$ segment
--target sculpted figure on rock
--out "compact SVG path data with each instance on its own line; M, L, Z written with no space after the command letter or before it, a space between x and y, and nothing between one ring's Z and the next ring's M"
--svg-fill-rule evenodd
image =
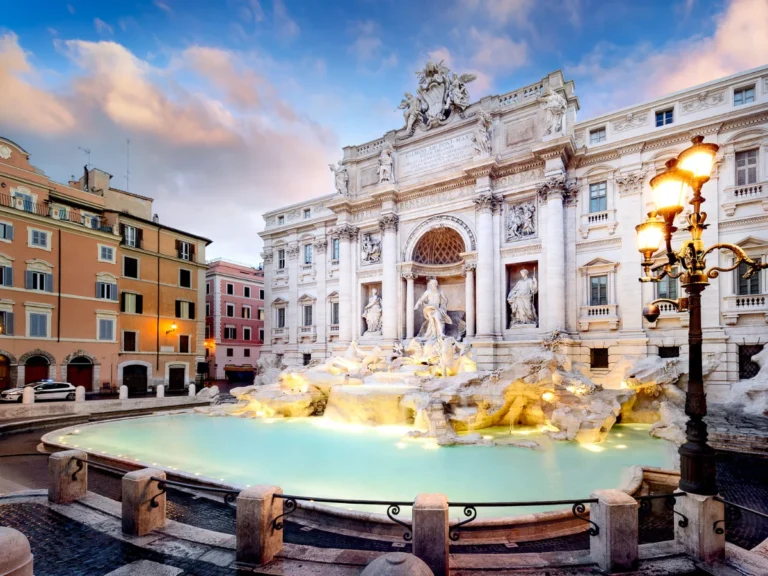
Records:
M445 329L445 325L453 323L447 312L447 307L448 299L439 287L437 280L433 278L428 282L426 290L415 305L414 310L422 306L426 326L421 329L425 332L419 335L428 340L433 340L443 336Z
M343 166L340 161L335 167L333 164L328 165L330 169L334 174L335 180L335 186L338 193L348 197L348 174L346 166Z
M560 133L563 128L563 120L565 112L567 108L567 102L562 96L551 89L547 95L541 97L546 115L546 120L547 124L546 135Z

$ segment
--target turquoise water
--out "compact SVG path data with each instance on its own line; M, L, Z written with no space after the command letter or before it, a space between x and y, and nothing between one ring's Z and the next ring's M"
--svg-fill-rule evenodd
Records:
M588 498L593 489L619 487L629 474L628 467L635 464L671 468L673 461L671 444L648 435L648 425L632 424L615 426L604 443L583 446L573 442L551 442L546 450L499 446L461 446L439 447L432 441L402 438L407 427L367 427L329 423L321 418L307 418L267 420L176 414L109 422L85 427L70 435L56 437L67 445L130 459L173 470L183 471L239 487L258 484L276 484L289 494L355 499L412 500L420 492L443 492L453 501L514 501ZM537 510L532 508L487 510L483 516L509 515ZM515 440L542 438L536 429L514 431ZM486 436L509 437L509 429L482 430Z

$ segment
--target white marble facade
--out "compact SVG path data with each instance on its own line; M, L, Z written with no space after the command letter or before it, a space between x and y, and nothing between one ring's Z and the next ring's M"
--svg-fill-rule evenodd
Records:
M447 296L452 335L472 340L481 369L504 364L520 347L538 344L545 333L558 329L566 333L570 359L591 365L594 377L609 371L622 358L658 354L687 356L687 317L666 308L654 325L642 319L642 305L658 295L684 295L680 285L640 285L641 257L636 248L635 227L651 207L650 179L698 133L721 146L715 172L703 190L709 226L704 236L706 243L729 242L743 246L752 257L768 258L768 66L692 88L659 99L582 122L576 120L579 104L573 84L559 70L524 88L469 104L472 75L459 76L433 62L421 73L419 89L403 99L404 126L366 144L344 147L342 159L333 167L335 193L268 213L263 233L266 295L265 352L281 354L288 365L328 356L356 338L360 346L388 345L418 335L424 318L414 307L432 277ZM733 271L713 280L703 295L704 351L718 366L709 378L709 395L723 398L729 384L739 379L741 349L768 341L768 274L763 270L753 282L741 282ZM369 332L363 315L375 289L381 302L380 326ZM711 256L727 266L729 255L716 253Z

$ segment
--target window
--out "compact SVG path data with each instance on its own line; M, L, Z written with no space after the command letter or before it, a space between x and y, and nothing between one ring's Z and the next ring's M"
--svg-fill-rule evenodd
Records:
M122 236L124 245L131 247L140 248L141 246L142 231L139 229L132 226L121 224L122 232Z
M228 326L224 328L224 339L232 340L236 339L236 328L232 326Z
M303 215L304 219L310 219L311 217L311 209L308 208L303 210Z
M23 204L23 210L29 212L33 212L34 208L34 197L30 195L19 192L14 192L13 197L21 200Z
M0 285L7 286L13 286L13 270L11 266L0 266Z
M262 322L265 318L264 314L264 310L263 308L259 308L257 311L257 320L262 320Z
M250 298L251 296L251 288L248 286L244 286L243 291L243 296L246 298Z
M658 354L660 358L678 358L680 354L680 350L678 346L660 346L658 349Z
M14 336L14 313L12 312L4 311L0 313L0 335L9 336Z
M243 349L244 357L250 357L250 352L252 351L248 348Z
M251 328L249 327L244 327L243 330L243 340L250 341L251 339Z
M117 284L102 282L96 282L96 297L101 299L105 299L117 301L118 297Z
M208 359L210 355L210 350L207 348L205 348L205 358Z
M190 353L190 335L179 335L179 353Z
M339 325L339 302L331 302L331 325Z
M0 239L13 240L14 236L14 229L13 225L5 223L0 223Z
M310 363L312 358L310 353L304 353L303 356L303 365L306 366Z
M259 289L259 300L264 300L265 298L265 293L263 289Z
M191 288L191 271L184 269L179 269L179 286L186 288Z
M750 379L757 375L760 369L760 366L752 360L752 357L763 350L764 346L760 344L755 345L738 345L739 369L739 379L742 380Z
M277 328L284 328L285 326L285 308L279 308L277 311Z
M210 302L206 302L206 311L205 315L208 316L210 316Z
M658 111L655 114L656 127L661 127L673 123L673 109L666 109L668 110Z
M283 269L285 268L285 250L283 249L279 249L278 252L278 256L277 260L278 264L278 269L282 270Z
M598 144L606 140L606 129L603 127L590 131L590 144Z
M26 289L53 292L53 274L28 270L26 273Z
M123 263L123 276L126 277L139 279L139 263L138 259L126 256L124 256Z
M44 338L48 337L48 325L49 315L41 313L29 313L29 322L28 331L30 337L37 337Z
M736 153L736 184L740 186L757 183L757 170L758 150L754 149Z
M183 260L190 261L194 260L194 246L190 243L178 240L176 242L177 254L179 258Z
M175 308L176 318L187 319L195 319L195 304L192 302L177 300Z
M104 262L115 263L115 252L114 248L109 246L99 245L99 256L98 260Z
M593 306L604 305L608 304L607 291L607 282L608 278L606 274L599 276L592 276L590 279L590 305Z
M750 278L746 279L742 276L749 270L749 266L743 261L738 267L737 271L738 291L738 295L747 295L760 294L762 293L760 285L760 272L753 274Z
M137 314L143 314L143 295L127 292L122 292L121 297L121 312Z
M209 295L210 293L210 283L206 283L206 295Z
M339 260L340 246L340 242L339 238L334 238L333 237L331 247L332 245L331 256L332 260Z
M264 340L264 329L259 329L259 341L263 342Z
M277 217L277 222L278 226L281 226L285 224L285 217L282 215L281 215Z
M226 351L226 356L229 357L233 357L233 348L227 348Z
M234 317L235 313L235 305L231 303L227 303L226 306L226 316L229 317Z
M311 244L307 244L305 245L304 246L304 264L308 265L312 263L312 246Z
M47 249L49 244L48 239L48 232L38 230L30 229L30 246L33 246Z
M609 357L607 348L592 348L590 351L590 360L591 368L598 368L596 369L604 368L604 369L609 367Z
M100 318L98 321L98 340L104 340L109 341L114 340L114 335L115 319L108 319Z
M248 306L243 306L242 309L242 318L246 319L250 319L251 317L251 308Z
M606 182L601 182L597 183L589 184L590 201L589 206L590 213L606 211L607 207L607 186Z
M123 331L122 348L124 352L134 352L138 351L137 344L137 332L133 331Z
M205 333L204 337L206 340L211 338L211 326L207 324L205 326Z
M755 101L755 86L744 87L734 91L734 105L737 106L753 102Z
M303 326L312 326L312 313L313 307L310 305L306 305L302 307L303 309Z
M226 294L229 295L234 295L234 285L230 283L227 283L226 286Z
M678 299L678 280L665 276L657 285L657 298L666 298L674 300ZM677 267L673 268L673 273L677 273Z

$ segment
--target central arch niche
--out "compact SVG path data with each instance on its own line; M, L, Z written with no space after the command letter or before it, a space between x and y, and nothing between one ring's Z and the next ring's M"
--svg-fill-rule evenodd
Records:
M451 228L445 227L437 227L427 232L420 238L415 247L413 253L413 262L418 264L431 265L443 265L454 264L462 261L461 253L465 251L465 244L463 239L459 233Z

